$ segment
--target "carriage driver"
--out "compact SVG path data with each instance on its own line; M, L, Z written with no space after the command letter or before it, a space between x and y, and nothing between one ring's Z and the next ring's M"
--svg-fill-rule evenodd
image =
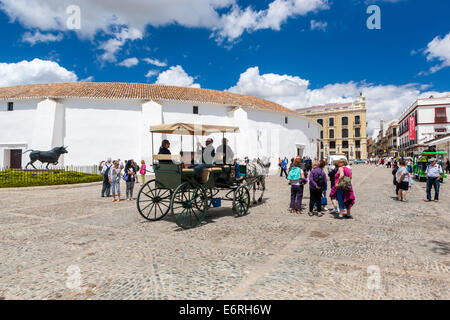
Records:
M216 155L219 157L216 157L216 163L219 164L229 164L233 164L234 154L234 153L228 144L228 139L224 138L223 137L222 144L223 145L219 145L216 150Z
M208 138L205 143L207 147L202 147L200 141L197 145L197 151L201 157L201 163L204 164L208 165L212 165L215 155L215 151L213 145L213 140L212 138Z

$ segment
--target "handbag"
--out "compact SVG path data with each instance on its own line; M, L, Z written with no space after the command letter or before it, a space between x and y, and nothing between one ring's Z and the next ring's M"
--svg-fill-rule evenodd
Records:
M322 197L321 200L321 205L327 205L327 198L326 197Z
M128 174L126 173L124 173L122 177L123 180L126 181L128 180Z
M337 187L339 189L347 191L350 191L352 187L351 180L351 178L347 176L344 176L344 177L340 179L338 184Z

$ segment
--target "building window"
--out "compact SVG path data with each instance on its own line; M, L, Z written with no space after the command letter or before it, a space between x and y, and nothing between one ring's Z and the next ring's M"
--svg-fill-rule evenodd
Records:
M355 117L355 125L359 125L360 123L360 116L358 115L356 116Z
M199 114L199 107L197 106L193 106L193 114Z
M435 123L445 123L447 122L446 109L445 107L441 108L435 108Z
M323 139L323 131L321 131L320 134L320 139Z
M329 146L330 149L336 149L336 142L334 141L330 141Z
M355 137L360 137L360 128L355 128Z
M329 118L329 126L332 127L334 126L334 118Z
M356 148L360 148L360 140L355 140L355 146Z
M323 119L318 119L317 122L318 123L323 126Z
M288 124L288 117L285 117L285 124ZM308 124L309 126L309 123Z
M439 138L445 135L447 131L447 129L445 128L436 128L435 131L435 133L437 133L435 136L435 138Z
M393 128L393 135L396 136L397 136L397 129L395 128Z
M324 146L322 141L320 144L320 149L322 149L323 151Z
M344 140L346 141L343 141L342 146L343 149L348 149L349 145L348 141Z
M329 138L332 138L330 139L334 138L334 130L332 129L330 130L329 131Z
M348 125L348 117L342 117L342 125L344 126Z
M348 138L348 129L342 129L342 137L344 138Z
M14 109L14 103L12 102L8 102L7 109L9 111L13 111Z

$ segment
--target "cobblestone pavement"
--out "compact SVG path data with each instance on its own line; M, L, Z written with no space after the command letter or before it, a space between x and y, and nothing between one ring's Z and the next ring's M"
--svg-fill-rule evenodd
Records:
M278 299L449 299L450 265L449 219L450 207L450 183L441 186L441 203L424 203L424 183L416 182L408 194L408 203L400 203L392 199L394 192L390 170L373 166L354 166L354 185L357 201L353 211L354 220L335 220L328 214L320 218L287 213L290 189L285 180L277 176L269 176L264 204L251 208L250 215L236 218L228 207L210 210L205 224L193 229L185 231L179 229L171 216L157 222L147 222L140 217L133 202L112 203L109 199L99 197L100 185L52 187L0 190L0 297L8 299ZM303 204L310 202L307 191Z

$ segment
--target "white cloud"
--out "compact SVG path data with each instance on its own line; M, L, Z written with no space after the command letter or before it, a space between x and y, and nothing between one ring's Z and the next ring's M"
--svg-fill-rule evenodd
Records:
M329 9L328 0L275 0L270 3L268 8L264 10L254 11L250 6L243 10L237 5L233 5L231 11L225 14L220 17L220 24L214 28L219 42L226 40L232 41L241 36L244 31L250 32L263 29L267 29L280 30L281 26L287 19L299 16L304 16L309 13L321 10Z
M135 66L139 64L139 60L135 57L133 57L124 60L117 65L129 68Z
M41 60L37 58L31 61L26 61L26 60L16 63L0 63L0 87L19 85L44 83L67 82L76 82L78 78L75 73L66 69L55 62L46 60Z
M159 71L157 70L149 70L145 76L145 77L150 78L159 74Z
M317 21L315 20L311 20L311 30L327 31L326 30L328 24L327 22Z
M167 63L165 62L163 62L157 59L149 58L145 58L143 59L146 63L150 64L160 67L166 67L167 65Z
M295 109L330 103L336 103L351 102L358 98L361 91L366 97L367 105L368 129L369 133L378 125L380 119L387 120L396 118L420 96L438 95L441 93L426 91L429 87L412 83L404 85L379 85L362 82L353 82L329 84L321 88L315 89L309 89L310 82L297 76L272 74L260 74L258 67L251 67L241 74L237 84L229 89L229 91L239 93L252 95L276 102L291 109Z
M81 37L93 38L100 31L108 33L111 26L126 26L130 29L136 29L143 33L147 24L156 27L170 25L178 25L186 27L206 28L213 31L220 41L227 40L232 41L241 36L244 31L250 32L261 29L267 29L280 30L281 25L288 19L298 16L304 16L309 13L328 8L328 0L272 0L267 9L256 11L250 7L244 8L239 7L237 0L153 0L149 1L135 0L124 1L120 0L77 0L75 3L81 8L81 29L76 31ZM67 30L66 22L69 16L65 11L68 6L74 4L73 0L0 0L0 7L13 21L17 21L28 28L35 28L46 31Z
M68 17L65 9L70 5L77 4L81 10L81 30L76 31L83 37L92 37L99 31L107 32L110 25L125 25L143 32L147 24L156 27L172 24L176 24L187 27L200 27L211 28L217 25L219 18L217 10L229 7L236 0L153 0L149 1L135 0L124 1L120 0L79 0L75 1L71 0L1 0L0 7L12 20L16 20L28 28L38 28L42 30L66 30L66 21Z
M156 84L167 85L179 86L196 88L200 88L200 84L194 83L194 78L188 75L183 69L180 65L170 67L168 70L167 70L159 74L157 79Z
M89 77L82 79L80 79L80 82L92 82L94 80L94 76L89 76Z
M63 37L62 33L55 34L49 33L41 33L41 32L37 30L33 35L31 32L25 32L22 37L22 42L26 42L31 44L31 46L35 45L35 44L40 42L44 43L51 42L57 42L62 41Z
M428 45L424 53L427 57L427 60L430 61L438 60L442 63L440 65L436 65L430 68L430 73L434 73L446 67L450 67L450 31L443 39L439 36L435 37Z
M114 33L112 38L100 44L99 48L105 52L100 56L101 61L113 62L117 61L116 55L122 48L125 44L127 40L135 40L142 39L143 35L138 29L131 29L124 27L118 32Z

